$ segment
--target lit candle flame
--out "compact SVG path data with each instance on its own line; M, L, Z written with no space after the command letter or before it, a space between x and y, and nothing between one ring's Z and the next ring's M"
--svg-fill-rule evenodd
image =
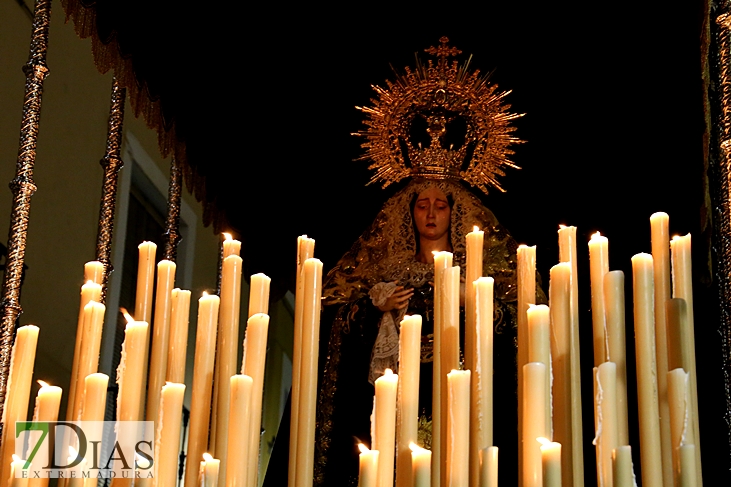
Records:
M389 376L393 375L393 371L389 368L386 368L384 372L384 376Z
M415 443L414 442L410 442L409 447L413 453L414 452L427 451L429 450L426 450Z
M601 234L598 230L596 233L591 236L591 239L600 238L601 236Z
M544 437L537 437L536 440L542 445L546 445L551 443L552 442L548 439Z
M359 442L358 447L361 453L365 453L370 451L364 444L360 443Z
M225 240L228 241L233 240L232 234L223 232L223 235Z
M40 384L41 387L49 387L50 385L44 381L40 380L37 380L37 383Z
M676 241L680 239L682 237L679 235L674 235L671 239L671 241Z
M562 229L567 228L566 225L562 224L559 224L559 229Z
M213 460L214 458L210 454L206 452L207 453L203 453L203 457L205 462L209 462Z
M477 232L481 230L480 229L477 225L474 225L473 228L473 232Z
M121 307L120 306L120 311L123 315L128 324L133 322L135 321L134 319L125 308Z
M521 244L517 247L520 249L521 248L527 248L529 247L525 244Z
M93 280L87 280L86 283L87 285L91 285L95 283L94 282Z
M14 462L17 461L22 461L22 460L18 455L14 454L12 454L12 458Z
M205 297L209 295L206 291L203 291L202 296Z

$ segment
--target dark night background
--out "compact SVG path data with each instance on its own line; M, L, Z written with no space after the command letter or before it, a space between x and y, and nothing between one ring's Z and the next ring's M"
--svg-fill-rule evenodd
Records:
M506 91L513 112L523 113L516 135L527 142L517 147L513 160L523 169L509 170L501 182L507 193L493 191L482 199L519 242L537 246L537 264L547 290L549 268L558 262L557 225L575 225L578 229L585 390L591 391L591 322L587 240L597 230L609 238L610 270L623 269L627 283L628 359L634 354L631 312L631 256L650 251L649 215L660 210L669 214L671 234L693 233L698 366L705 479L712 485L729 485L729 451L715 292L710 281L707 217L704 188L702 59L701 48L702 2L611 2L500 2L399 5L380 3L324 7L314 4L222 7L203 11L185 7L170 9L137 1L96 1L101 38L116 36L123 55L132 58L138 77L146 80L151 97L160 99L167 126L173 124L186 145L188 162L206 179L207 192L243 241L247 275L263 271L272 277L273 291L281 293L294 282L295 240L301 233L317 239L316 253L328 271L368 225L395 187L364 186L371 176L365 163L352 161L361 155L360 140L350 134L362 128L363 115L353 107L370 104L372 84L380 84L413 63L414 56L446 35L481 72L494 70L493 81ZM585 433L587 484L591 486L594 454L589 435ZM585 432L593 431L591 396L584 398ZM635 415L632 442L636 470L639 463ZM721 453L722 461L711 461L713 452ZM635 384L629 369L631 394Z

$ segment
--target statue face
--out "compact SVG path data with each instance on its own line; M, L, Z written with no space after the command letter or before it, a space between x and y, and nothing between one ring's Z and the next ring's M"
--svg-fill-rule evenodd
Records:
M438 240L446 235L449 229L451 210L447 197L442 190L436 187L431 187L419 193L414 208L414 218L417 229L421 237L431 240Z

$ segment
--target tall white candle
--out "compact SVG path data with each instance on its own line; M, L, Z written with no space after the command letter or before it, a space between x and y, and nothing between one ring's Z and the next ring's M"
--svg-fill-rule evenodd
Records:
M244 343L244 353L242 369L242 373L251 377L253 381L251 399L251 419L249 429L249 444L248 448L249 454L247 461L247 472L249 484L256 485L258 477L258 471L262 407L263 387L266 358L266 347L268 334L269 316L265 314L256 314L248 319Z
M667 392L667 384L668 360L667 337L666 302L671 296L670 287L669 231L668 226L669 217L666 213L658 212L650 216L651 232L651 241L654 271L654 300L655 322L656 356L659 407L663 464L663 481L667 486L673 482L672 455L670 437L670 425Z
M314 463L315 423L317 391L317 370L319 351L321 299L322 293L322 263L319 259L310 258L303 263L303 306L301 332L300 369L299 383L300 387L299 393L297 435L297 450L296 487L304 487L313 478ZM393 442L390 456L393 457Z
M604 275L608 272L608 239L598 232L591 237L589 242L590 268L591 289L592 301L592 314L594 345L594 365L597 366L607 360L606 324L604 307L603 284Z
M634 313L638 399L639 406L640 446L642 485L646 487L662 487L662 460L656 375L655 354L653 267L652 256L648 254L638 254L632 257L633 277Z
M200 459L207 448L210 417L212 385L218 314L220 299L217 295L204 294L198 301L198 310L193 379L191 395L191 410L187 452L187 459ZM185 485L195 485L199 475L199 466L197 461L186 462Z
M155 444L155 461L154 465L155 473L154 483L156 487L176 487L177 483L179 445L182 420L182 414L185 385L167 382L161 389L160 409L157 423L158 427L157 440Z
M471 426L475 431L474 436L471 430L471 448L479 451L493 445L493 345L494 341L493 332L493 315L494 279L490 277L482 277L473 283L476 293L476 327L475 368L472 372L471 411Z
M479 487L498 487L498 457L499 451L497 446L491 446L480 450L480 480Z
M297 242L296 279L293 350L291 398L290 431L297 432L299 419L300 383L302 354L302 324L304 312L304 265L306 260L313 257L315 241L307 236L299 236ZM294 487L296 482L297 460L297 435L290 434L288 474L288 487Z
M361 452L359 456L359 472L358 487L377 487L378 475L378 470L379 450L370 450L362 444L358 444Z
M609 361L615 363L617 371L616 380L618 435L617 441L619 445L629 444L629 426L628 417L626 359L625 303L624 292L624 273L620 271L611 271L604 275L604 291L607 326L607 333L609 348Z
M171 297L175 279L176 263L168 260L161 260L157 265L157 282L155 300L154 318L151 343L150 362L146 408L146 420L151 421L157 421L160 408L159 404L162 388L166 382L169 347L170 343Z
M378 480L377 487L392 487L394 482L394 454L396 411L396 400L398 381L398 375L392 373L391 369L386 369L385 373L375 381L375 422L373 448L379 451Z
M531 305L527 312L529 335L528 346L529 344L529 361L543 363L546 367L547 372L545 376L544 397L542 401L544 408L544 423L546 430L543 436L548 439L552 438L551 372L550 337L550 311L548 306L544 305Z
M608 361L594 368L595 421L596 436L594 442L596 446L597 470L598 486L603 487L611 487L613 483L613 475L612 452L619 446L617 441L618 435L616 397L616 364Z
M478 278L482 277L484 233L476 225L473 230L466 235L465 301L465 341L464 354L465 368L472 371L476 369L478 339L476 335L476 292L473 284ZM472 418L470 429L471 443L477 442L479 433L479 420L477 414L479 398L472 392L470 412ZM471 448L469 453L470 457L470 487L478 487L479 467L479 448Z
M673 237L670 243L671 247L672 283L672 297L684 299L686 303L687 321L686 333L684 337L688 344L689 362L687 370L690 375L690 397L693 410L693 427L696 440L695 450L697 471L697 486L702 487L702 473L698 408L697 375L695 351L694 315L693 306L692 263L691 234Z
M573 473L572 456L572 448L571 389L571 305L570 301L571 279L571 265L567 263L561 263L552 267L550 271L549 299L551 334L551 355L553 376L552 389L552 416L553 440L562 444L562 453L561 458L564 482L568 485L572 485Z
M524 366L524 393L525 403L523 409L523 435L522 439L523 447L523 487L542 487L542 467L539 438L547 438L545 419L545 390L547 367L542 363L529 363Z
M230 380L231 394L230 398L228 448L227 483L228 487L245 487L247 479L247 464L249 440L251 395L253 384L252 378L245 375L233 375Z
M409 485L416 487L431 487L431 472L432 452L428 450L424 449L413 443L410 445L412 460L412 473L413 483Z
M467 370L453 370L447 375L448 383L447 460L447 487L466 487L469 483L469 434L470 380L471 372Z
M571 267L570 302L570 359L571 381L570 393L571 413L571 448L564 442L562 447L564 456L570 456L571 469L565 469L563 473L564 482L568 481L568 485L575 487L583 487L584 483L583 448L583 429L580 368L580 354L578 276L576 235L577 227L561 225L558 232L559 238L559 259L561 263L569 263Z
M443 404L446 405L446 375L449 370L446 365L442 356L443 342L442 331L444 324L442 307L443 299L443 274L445 270L452 267L453 254L449 252L434 252L434 325L432 407L432 487L440 487L443 471L442 466L446 458L446 447L444 443L444 436L446 428L446 419L443 415Z
M422 318L418 315L404 317L401 323L400 331L398 396L397 397L397 437L396 466L396 483L397 487L412 485L412 473L410 444L416 442L418 427L418 410L421 344L421 334Z
M185 379L185 371L187 352L187 346L191 292L188 290L174 289L171 293L171 319L168 360L167 369L167 381L175 383L183 383Z
M517 358L518 382L518 443L519 485L523 485L523 479L524 469L522 465L525 456L523 450L524 446L522 440L523 436L524 406L525 402L524 393L524 366L529 362L528 355L528 336L527 311L530 304L535 304L536 292L536 246L520 245L517 250L518 270L517 275L518 297L517 324L517 339L518 343Z

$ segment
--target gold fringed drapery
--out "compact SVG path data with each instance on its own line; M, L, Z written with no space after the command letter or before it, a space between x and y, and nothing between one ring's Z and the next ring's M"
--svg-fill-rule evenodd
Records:
M29 59L23 69L26 75L25 94L20 134L20 142L15 177L10 184L13 200L8 241L8 252L4 275L2 305L3 313L0 331L0 418L3 414L16 322L22 311L19 300L30 208L30 200L36 189L33 179L33 174L40 117L43 82L48 72L46 61L51 4L51 0L37 0L35 7Z
M177 136L175 120L166 120L162 110L160 100L151 96L147 84L136 77L132 57L121 55L115 31L111 33L107 39L100 39L97 29L96 18L96 3L79 0L61 0L67 19L73 20L75 31L80 38L91 38L94 61L101 74L112 70L119 86L127 90L127 95L136 118L142 115L148 126L157 131L159 148L163 157L172 156L177 163L187 188L203 206L203 222L205 226L213 225L214 232L219 233L229 227L224 213L215 207L215 195L208 195L204 178L188 164L185 142Z

